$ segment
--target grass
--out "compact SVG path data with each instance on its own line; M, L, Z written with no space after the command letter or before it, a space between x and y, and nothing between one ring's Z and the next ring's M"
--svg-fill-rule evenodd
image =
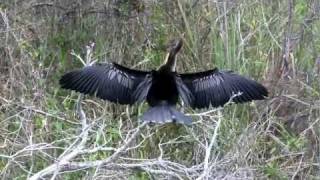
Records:
M77 140L82 132L81 123L75 112L78 94L61 89L57 82L64 72L83 66L70 52L73 51L81 56L85 56L85 47L91 41L95 42L94 56L99 62L112 61L142 70L155 68L162 63L165 55L165 47L168 41L183 34L185 44L179 56L178 72L191 72L210 69L214 67L233 70L240 74L251 77L263 83L270 90L270 98L262 101L239 105L229 105L222 109L208 114L194 115L205 111L185 109L187 113L191 114L195 123L188 127L170 124L144 127L137 138L132 141L129 148L110 164L100 167L61 172L48 176L64 179L108 178L129 179L166 179L170 178L195 179L199 177L213 179L316 179L319 175L319 165L320 66L316 63L320 50L320 25L319 16L316 11L320 6L316 1L260 1L256 0L216 2L200 1L168 1L162 2L120 1L116 3L108 3L101 1L90 2L75 0L39 4L22 1L17 2L5 1L0 3L0 119L0 175L6 179L25 179L48 167L63 155ZM131 131L139 125L137 118L147 109L146 105L131 107L117 105L88 96L82 103L90 128L85 148L91 150L98 147L109 147L118 148L125 143ZM109 159L115 151L103 149L98 151L76 155L70 162L90 162ZM284 69L284 54L288 48L289 55L286 59L288 69ZM206 158L209 154L209 158L206 165Z

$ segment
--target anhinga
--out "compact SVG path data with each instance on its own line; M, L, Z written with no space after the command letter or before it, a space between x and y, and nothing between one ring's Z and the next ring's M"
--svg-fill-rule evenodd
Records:
M98 64L85 67L80 70L76 70L65 74L60 80L62 88L74 90L86 94L95 95L102 99L121 104L129 104L140 103L146 100L151 107L147 110L141 118L143 121L159 123L173 122L189 124L192 122L191 118L176 110L176 105L180 96L184 104L193 108L207 108L210 106L217 107L225 105L233 95L240 92L241 95L234 97L231 101L238 103L264 99L268 94L267 89L262 85L255 81L236 74L230 71L220 71L216 68L208 71L183 74L176 73L176 55L182 47L182 41L180 38L172 44L166 57L165 62L159 69L150 71L142 71L130 69L115 63Z

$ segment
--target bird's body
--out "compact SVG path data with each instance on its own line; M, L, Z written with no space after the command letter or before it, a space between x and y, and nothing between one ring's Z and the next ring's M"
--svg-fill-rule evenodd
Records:
M169 72L153 71L152 74L152 83L146 99L148 104L151 106L155 106L165 101L169 104L174 105L178 102L179 95L177 87L175 80L175 73L173 72Z
M239 92L243 94L233 98L234 102L239 103L263 99L267 96L268 93L265 87L254 81L228 71L220 71L216 68L208 71L185 74L178 74L176 71L176 55L182 47L182 40L178 40L173 43L166 57L166 61L159 69L150 71L141 71L130 69L115 63L98 64L92 66L88 66L81 70L77 70L67 73L60 79L60 83L63 88L74 90L86 94L95 95L100 98L121 104L129 104L140 103L145 100L150 106L141 118L143 121L159 123L170 122L174 122L190 124L192 122L191 118L176 110L176 106L180 97L185 105L194 108L208 108L210 105L214 107L222 106L229 101L232 96Z

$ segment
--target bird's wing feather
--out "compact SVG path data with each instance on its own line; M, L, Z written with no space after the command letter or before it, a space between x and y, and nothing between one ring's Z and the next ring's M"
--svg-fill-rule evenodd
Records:
M146 71L141 71L130 69L115 63L105 63L84 67L83 69L72 71L63 75L60 81L62 88L74 90L86 94L95 95L100 98L114 102L122 104L133 104L138 101L139 102L143 101L146 97L148 89L150 88L151 82L151 77L150 72Z
M230 71L219 71L216 67L216 69L196 73L182 74L177 75L176 81L178 85L184 84L184 88L178 88L180 96L184 102L194 108L206 108L210 106L217 107L222 106L227 103L234 94L241 93L241 95L234 97L232 100L237 103L247 102L253 100L260 100L265 98L268 94L267 89L262 85L253 80L247 78L236 74Z

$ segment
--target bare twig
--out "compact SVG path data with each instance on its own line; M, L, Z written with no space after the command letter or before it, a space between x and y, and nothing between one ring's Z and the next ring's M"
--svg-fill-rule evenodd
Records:
M210 141L210 143L208 147L207 146L204 160L204 164L203 173L196 179L199 180L204 179L208 179L208 177L210 174L210 167L209 169L210 164L209 162L211 155L213 145L216 145L216 141L217 139L218 133L221 123L222 119L222 115L221 111L218 111L218 121L214 130L214 132Z
M77 156L84 153L95 151L99 150L97 149L91 151L89 150L84 150L79 147L68 153L57 162L51 165L37 173L33 175L30 179L31 180L36 180L51 174L53 173L57 174L57 172L64 171L68 171L74 169L79 169L97 167L107 166L108 164L113 162L117 159L118 159L121 154L121 153L125 152L128 147L129 147L133 140L137 138L140 132L141 128L143 128L146 124L147 123L143 123L135 129L134 133L131 134L121 147L117 148L116 150L111 156L104 160L93 161L89 161L81 163L76 163L69 161L71 160ZM109 148L105 150L113 150L113 148Z
M289 74L290 53L291 47L292 49L292 44L291 37L292 33L293 15L293 0L288 0L288 14L287 27L284 38L283 46L282 51L283 49L282 66L281 68L282 72L282 77L287 77Z
M87 119L81 105L83 98L83 94L80 94L77 102L77 106L76 111L80 119L81 123L81 133L77 139L63 152L55 163L40 171L31 177L29 178L32 179L38 179L42 177L50 174L54 172L52 179L54 179L59 172L61 168L61 164L64 164L77 156L83 152L83 150L88 139L88 135L89 127L87 123ZM86 65L90 64L94 45L93 42L91 45L87 47ZM84 63L80 56L74 55L76 56ZM80 139L82 140L78 143L79 138Z

